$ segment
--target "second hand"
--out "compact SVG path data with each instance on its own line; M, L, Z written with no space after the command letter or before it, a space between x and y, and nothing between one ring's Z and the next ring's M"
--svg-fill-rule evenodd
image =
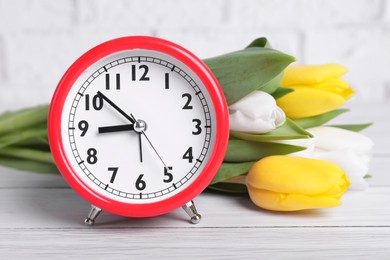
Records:
M140 130L142 131L139 131L139 133L144 135L144 136L156 154L164 166L164 168L168 170L168 167L160 155L157 151L156 149L146 134L144 130ZM138 121L136 119L131 113L130 116L133 120L135 120L136 124L135 122L136 125ZM140 136L140 149L142 149L141 147L141 134ZM139 151L141 151L141 155L142 155L142 150ZM141 161L142 161L142 157L141 156Z
M157 155L160 160L163 164L165 168L165 169L169 170L167 166L157 151L147 136L143 130L142 132L141 132L149 143L152 148Z

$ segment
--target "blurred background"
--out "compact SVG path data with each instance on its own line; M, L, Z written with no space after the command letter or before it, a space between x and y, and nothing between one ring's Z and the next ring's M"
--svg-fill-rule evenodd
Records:
M66 70L78 57L91 48L100 43L113 38L130 35L148 35L160 37L178 43L203 59L243 48L255 38L265 36L269 39L274 48L296 57L299 63L310 64L340 63L349 69L349 73L344 77L355 89L358 94L348 102L357 103L388 102L390 98L390 1L382 0L201 0L194 1L176 0L49 0L0 0L0 112L49 103L58 82Z

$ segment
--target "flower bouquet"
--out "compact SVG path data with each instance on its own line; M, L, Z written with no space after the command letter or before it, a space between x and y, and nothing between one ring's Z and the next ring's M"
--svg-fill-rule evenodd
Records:
M248 193L252 201L258 206L268 210L285 211L332 207L340 205L340 199L347 189L363 189L367 187L366 179L368 171L368 165L373 144L371 140L358 132L371 124L347 125L326 125L329 121L348 110L340 108L354 93L353 89L340 77L347 72L344 67L334 64L315 66L291 66L294 58L272 48L266 38L257 38L245 49L204 60L218 80L224 92L229 107L230 127L230 135L228 147L224 160L215 177L209 185L209 189L232 193ZM0 164L5 166L33 172L48 173L58 173L50 151L47 133L47 117L49 105L0 114Z

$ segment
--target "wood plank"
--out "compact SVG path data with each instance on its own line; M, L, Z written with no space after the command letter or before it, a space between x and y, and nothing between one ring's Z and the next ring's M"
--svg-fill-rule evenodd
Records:
M336 228L241 228L172 228L148 229L133 227L135 228L95 229L65 229L43 230L38 229L18 230L9 229L3 230L0 239L0 254L3 259L73 259L162 259L255 259L387 259L390 253L389 240L390 228L377 228L373 227L361 228L348 227Z
M286 213L265 211L255 206L246 195L241 196L235 195L225 195L220 193L206 192L196 198L197 209L204 216L200 224L194 225L189 224L188 217L183 210L179 209L165 215L157 217L142 219L127 218L113 215L104 211L97 221L95 228L114 227L143 227L147 228L176 227L194 228L199 227L289 227L329 227L338 226L342 227L365 226L390 226L390 187L373 187L364 192L348 192L343 199L343 205L337 208ZM83 220L89 209L89 204L78 196L70 189L0 189L0 220L0 229L11 228L15 229L22 228L85 228Z
M69 187L62 176L59 174L46 174L27 172L10 168L7 168L3 166L0 166L0 189L3 188L62 188Z

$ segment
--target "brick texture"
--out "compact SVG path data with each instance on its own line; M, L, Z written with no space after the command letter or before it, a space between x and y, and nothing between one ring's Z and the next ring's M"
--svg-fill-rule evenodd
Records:
M350 71L345 77L356 90L357 94L352 102L376 101L387 102L390 98L390 3L385 0L263 0L200 0L196 1L176 0L62 0L58 1L42 0L0 0L0 112L49 102L56 85L67 68L83 53L92 47L106 40L127 35L150 35L164 38L178 43L202 58L213 56L243 48L255 38L262 36L267 36L274 48L296 57L299 63L309 64L338 63L346 66Z

